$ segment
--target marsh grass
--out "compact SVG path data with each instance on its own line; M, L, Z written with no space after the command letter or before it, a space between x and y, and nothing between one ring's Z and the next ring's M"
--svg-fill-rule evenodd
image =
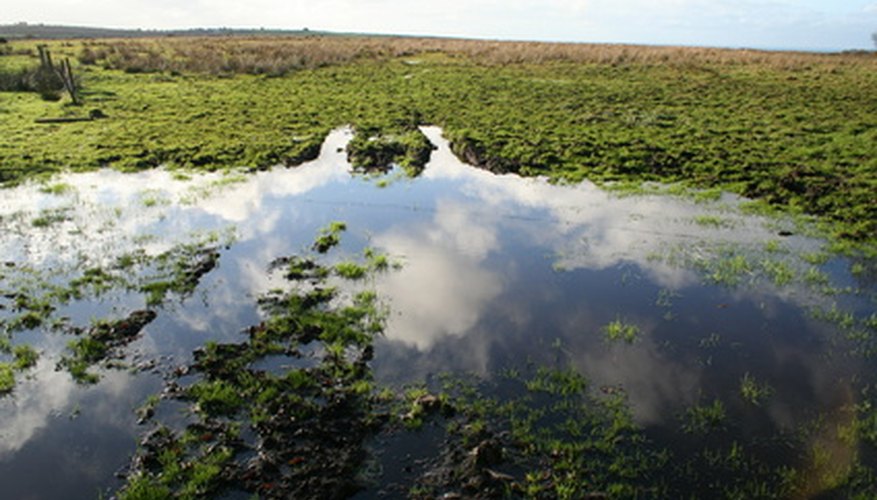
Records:
M876 240L877 206L873 202L875 152L873 88L877 85L877 59L871 54L818 54L694 48L504 42L425 38L317 37L172 38L70 42L51 46L59 56L80 53L84 100L99 107L110 119L52 127L34 123L33 118L72 114L63 104L46 103L15 92L0 123L0 184L48 172L109 166L129 171L163 165L211 170L227 167L265 168L278 165L294 166L317 156L326 133L334 127L376 125L389 136L400 123L441 125L455 153L468 163L498 172L549 176L553 181L639 184L664 181L714 194L723 190L764 201L757 210L772 206L792 212L819 215L832 222L830 233L846 241ZM34 61L26 56L0 57L0 68L13 68ZM399 144L366 144L377 153L398 151ZM414 143L403 146L409 151L427 151ZM846 243L835 250L848 252L855 249Z
M823 54L662 46L488 41L439 38L332 36L290 36L286 37L234 37L220 38L184 37L126 40L104 40L85 43L77 55L81 64L96 64L133 73L170 71L218 74L261 74L278 76L292 71L336 65L364 59L390 59L402 57L420 57L440 53L486 65L542 64L560 62L616 66L643 65L673 66L709 71L698 66L763 66L786 70L809 70L815 65L823 66L830 71L852 65L869 65L877 67L877 59L868 53L854 54Z
M606 325L602 329L606 339L611 342L622 341L628 344L633 344L638 340L641 333L640 328L634 324L626 322L620 318L617 318Z
M726 424L727 416L725 407L721 400L715 399L712 403L706 404L698 404L688 408L685 413L684 417L683 432L691 434L706 434L710 432L724 429Z
M773 388L767 383L757 381L749 372L746 372L740 381L740 394L743 399L756 406L759 406L773 394Z

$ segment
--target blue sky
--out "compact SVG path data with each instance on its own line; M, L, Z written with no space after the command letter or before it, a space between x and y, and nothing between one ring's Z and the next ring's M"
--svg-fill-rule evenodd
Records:
M870 35L877 30L877 0L448 0L423 2L414 0L13 0L0 0L0 24L19 22L141 28L232 27L307 28L342 31L459 36L485 38L696 45L735 47L834 49L875 48Z

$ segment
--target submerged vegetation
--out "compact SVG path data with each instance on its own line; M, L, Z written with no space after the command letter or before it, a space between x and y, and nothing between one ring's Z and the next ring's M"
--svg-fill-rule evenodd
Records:
M243 331L238 341L209 342L195 351L193 363L178 370L159 397L151 397L138 413L149 424L118 497L125 499L235 495L257 495L261 498L341 498L380 485L380 494L414 497L532 498L649 497L775 498L806 497L816 492L842 496L863 495L876 485L857 453L842 464L831 464L832 452L812 436L835 432L842 439L862 439L862 446L874 446L873 406L867 397L855 410L856 418L839 428L821 418L793 432L782 430L750 439L740 434L736 421L752 409L719 398L703 399L679 416L681 433L670 442L635 423L624 388L609 386L599 387L566 365L509 369L488 378L446 374L420 385L400 387L378 385L371 370L375 342L382 333L388 313L374 290L333 285L332 277L355 281L390 270L381 255L367 248L360 259L329 265L340 241L322 251L312 246L313 256L291 256L276 260L271 268L283 272L290 286L263 294L257 301L265 319ZM740 396L758 410L774 390L746 372L740 380ZM158 408L171 402L188 406L186 423L181 427L155 418ZM421 444L420 458L399 463L392 444L407 439ZM618 319L605 328L625 339L638 335L638 329ZM763 444L775 440L796 460L777 462ZM325 227L318 238L341 233L337 222Z

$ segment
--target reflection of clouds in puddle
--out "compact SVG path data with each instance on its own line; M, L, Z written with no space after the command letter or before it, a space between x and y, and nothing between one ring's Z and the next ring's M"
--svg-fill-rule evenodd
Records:
M641 341L634 345L613 346L607 350L602 348L585 350L575 357L575 365L581 372L602 383L622 387L629 398L634 416L638 422L644 425L659 423L673 412L696 401L698 392L701 388L702 374L699 367L673 362L661 353L651 337L646 334Z
M774 234L757 219L719 210L710 204L699 204L668 196L641 196L617 197L588 182L575 185L552 185L542 179L523 179L514 175L497 175L462 164L452 153L439 128L429 127L424 130L430 140L439 147L424 174L425 179L453 179L462 185L458 188L479 201L498 217L514 217L523 211L544 213L542 223L528 224L525 230L531 233L535 241L541 241L556 252L558 267L566 269L607 269L624 261L635 262L657 282L665 286L679 287L696 283L696 275L692 272L655 261L654 257L680 245L690 245L703 241L719 244L751 245L771 239ZM714 215L729 223L730 229L697 226L692 220L699 215Z
M330 183L342 183L350 178L343 146L350 140L350 130L342 129L331 132L323 144L319 159L291 169L275 169L268 172L258 173L244 182L236 184L224 190L221 197L213 197L197 204L202 210L230 222L244 222L257 224L258 234L268 233L273 229L281 216L281 211L274 211L266 215L263 204L267 198L288 198L303 194Z
M404 262L403 268L377 277L376 288L393 309L387 325L386 339L405 345L397 350L423 362L410 370L441 371L447 363L484 374L498 351L525 356L533 338L542 333L537 304L528 301L544 290L544 305L565 300L549 296L569 291L551 283L521 283L516 273L503 276L487 265L500 252L504 234L526 237L526 245L554 255L560 268L602 270L627 262L636 263L657 285L679 289L699 283L695 273L651 258L671 248L703 241L748 245L773 238L758 220L723 213L721 217L740 221L730 229L699 227L690 222L695 215L715 213L709 206L661 196L617 198L588 183L572 186L554 186L542 180L492 174L463 164L454 157L436 129L426 129L431 141L439 146L422 178L441 187L432 219L382 228L387 221L376 215L372 244ZM282 284L266 272L267 262L299 251L284 232L306 219L326 216L320 207L294 206L286 202L323 186L350 183L344 153L336 151L349 137L349 131L331 133L319 160L299 167L251 174L240 182L226 183L220 174L197 175L190 181L177 180L161 169L132 174L103 171L59 177L76 188L67 195L42 194L35 184L4 191L0 212L8 237L0 242L0 255L13 256L25 251L28 262L38 265L82 255L106 261L133 248L145 247L135 239L147 233L158 237L145 245L150 254L166 249L174 238L184 238L194 230L217 229L236 224L239 243L223 255L220 272L207 276L198 293L178 310L167 310L159 321L214 338L233 338L254 313L253 298ZM583 372L601 382L624 385L640 422L654 422L698 400L700 387L709 375L703 367L670 359L647 333L637 345L605 347L599 334L582 335L581 330L595 319L567 310L559 328ZM11 454L47 425L51 415L69 407L79 390L66 374L43 362L35 369L33 380L21 382L13 403L0 404L0 417L4 422L0 457ZM831 370L820 368L817 348L810 354L793 351L792 346L771 345L782 364L800 364L817 398L831 390ZM734 290L728 300L767 302L760 314L771 320L778 291ZM71 206L70 221L38 229L30 223L40 210ZM89 390L106 392L108 401L125 390L126 376L110 373L99 386ZM794 407L779 396L768 407L774 421L785 423L795 420ZM153 333L137 346L148 352L167 349L156 340L179 333L173 328L169 333ZM501 304L510 286L535 288L528 298ZM391 184L381 192L389 206L400 193ZM209 307L195 304L196 296L209 286ZM518 263L511 254L504 271L516 272ZM145 196L167 201L147 206ZM655 326L641 323L645 333Z
M388 320L387 337L425 350L445 335L463 336L477 322L485 305L500 293L502 285L498 276L482 268L482 262L488 253L497 248L497 238L494 229L479 225L468 216L465 207L448 203L439 203L434 220L426 226L410 231L391 230L374 238L375 245L393 255L404 258L404 267L381 278L377 286L378 292L389 301L393 312Z
M56 194L41 191L46 187L32 183L4 190L0 205L0 219L5 237L0 243L0 253L8 260L25 260L34 265L105 265L126 252L138 248L154 255L167 249L196 230L220 230L230 224L241 223L240 232L244 240L273 232L283 217L281 209L269 209L264 206L267 199L296 196L332 182L340 182L347 178L347 166L343 154L335 151L350 138L347 130L332 132L324 145L320 159L293 169L275 169L239 178L218 173L197 174L186 180L180 180L167 170L156 169L135 173L122 173L106 169L92 172L60 175L49 184L71 186ZM54 217L48 224L35 226L34 221L42 216ZM152 236L144 242L142 236Z
M54 360L48 360L45 355L33 369L27 372L27 377L21 377L13 393L5 398L0 408L0 420L3 424L0 434L0 459L10 456L22 448L55 418L65 418L72 413L76 405L75 400L85 394L86 390L78 386L68 372L55 370ZM118 401L119 397L127 392L132 379L131 375L122 372L108 371L105 375L99 385L87 388L90 397L99 403L84 410L89 412L89 418L97 418L106 423L116 426L123 426L130 423L124 419L130 415L130 408L120 408Z

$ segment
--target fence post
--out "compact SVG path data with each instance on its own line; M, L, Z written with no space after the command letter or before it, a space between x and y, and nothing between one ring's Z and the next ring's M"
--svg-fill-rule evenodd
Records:
M65 58L62 63L61 74L62 80L72 100L73 104L78 105L80 104L77 94L77 89L69 58Z

